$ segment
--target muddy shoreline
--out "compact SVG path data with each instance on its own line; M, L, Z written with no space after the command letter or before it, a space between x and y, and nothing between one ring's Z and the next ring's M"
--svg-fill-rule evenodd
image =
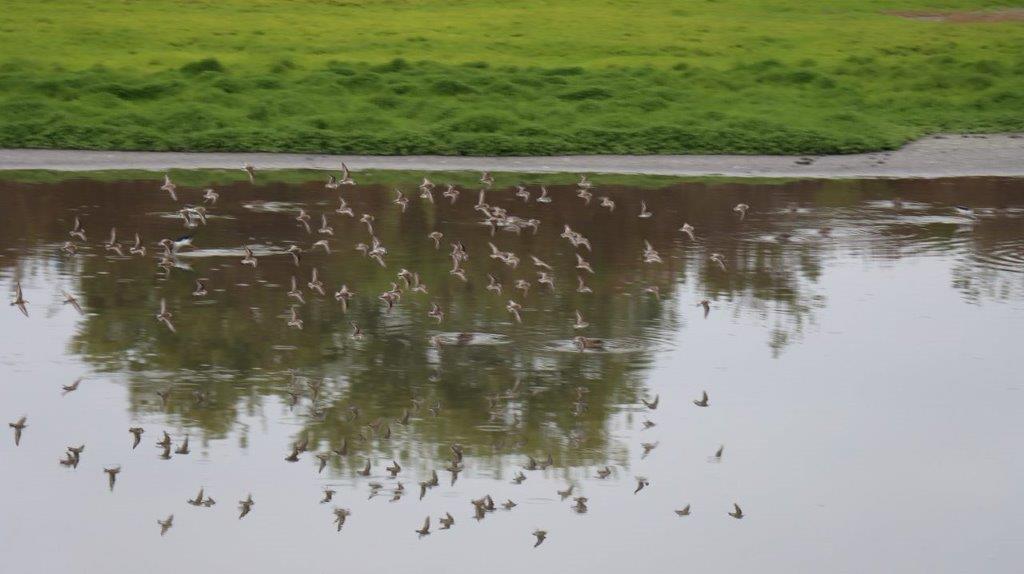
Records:
M278 153L212 152L156 152L6 149L0 150L0 170L88 171L126 169L154 170L177 169L234 169L251 162L259 169L311 169L338 170L343 160L353 169L441 171L556 172L577 172L682 176L855 178L926 178L988 176L1024 177L1024 134L993 134L989 135L935 135L913 142L896 151L834 156L765 156L761 155L653 156L594 155L590 156L510 157L394 156L325 155Z

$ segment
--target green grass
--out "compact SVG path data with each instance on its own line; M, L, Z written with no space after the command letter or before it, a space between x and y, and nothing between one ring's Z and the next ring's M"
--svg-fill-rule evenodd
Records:
M103 149L282 151L385 154L731 153L841 153L894 148L908 140L938 131L981 132L1024 130L1024 21L958 23L911 20L889 14L896 10L989 10L1023 5L1018 1L952 0L744 0L382 1L242 0L114 2L6 0L0 20L0 147Z

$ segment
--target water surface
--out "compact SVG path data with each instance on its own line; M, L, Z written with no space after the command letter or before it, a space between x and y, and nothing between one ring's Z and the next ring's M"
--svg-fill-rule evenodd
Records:
M0 417L29 419L20 447L10 434L0 441L0 557L10 571L174 572L228 568L257 572L382 567L402 571L446 564L492 572L552 571L559 569L677 571L681 563L704 572L1012 572L1023 556L1024 403L1018 366L1024 315L1024 183L1013 178L676 185L662 189L598 188L586 206L571 187L551 186L552 204L524 203L503 180L487 195L488 203L541 222L538 232L491 231L474 208L477 189L465 189L457 203L423 201L408 181L409 209L402 213L391 189L358 186L341 191L357 218L334 214L339 194L319 184L247 183L224 186L206 224L186 230L177 209L202 202L202 189L179 187L177 204L154 181L0 183L0 285L23 287L29 317L10 306L0 316ZM418 272L429 293L405 292L391 311L378 299L402 269ZM371 237L358 217L366 212L387 252L384 268L354 249ZM103 246L113 225L127 248L137 231L148 248L147 256L117 256ZM195 235L169 269L159 267L158 239ZM475 521L470 500L487 494L519 504ZM302 330L289 326L291 276L303 287ZM178 447L188 435L192 453L163 459L155 444L164 430ZM449 275L451 241L465 245L467 283ZM87 230L75 256L61 252L76 215ZM532 254L554 267L555 290L539 286ZM66 446L87 445L77 469L57 464ZM465 469L452 484L450 444L463 445ZM579 352L571 342L579 333L605 341L604 349ZM564 224L588 238L593 250L575 248L561 236ZM584 514L556 493L569 487L590 501ZM516 268L489 257L490 243L521 258ZM201 486L218 502L210 509L186 504ZM321 473L314 454L339 448L345 440L349 454L331 457ZM345 312L331 294L343 283L356 293ZM155 319L162 298L173 313L174 334ZM340 533L332 523L335 505L353 511ZM435 469L441 482L420 500L419 485ZM235 503L251 492L257 504L240 520ZM305 287L315 266L328 296ZM644 240L660 253L662 263L643 263ZM449 511L457 520L451 531L438 531L437 518ZM78 296L84 314L62 303L61 289ZM504 309L510 297L523 305L521 324ZM320 213L327 213L335 235L317 235ZM244 244L260 259L256 269L241 265ZM313 216L311 235L294 219L301 208ZM294 442L307 438L309 450L287 463ZM528 472L522 466L551 455L552 467ZM435 531L422 539L414 532L429 514ZM488 273L504 284L502 297L486 290ZM112 492L102 468L123 467ZM156 521L174 513L174 526L162 538ZM131 450L131 426L145 427L142 444ZM433 301L446 313L441 324L426 315ZM534 284L527 297L512 289L517 278ZM593 266L594 275L575 269L577 252ZM298 267L286 251L293 243L305 251ZM536 527L550 532L543 546L532 548ZM396 480L383 470L393 459L404 467ZM205 278L209 294L193 296L195 279ZM60 389L80 376L81 388L63 396ZM747 515L740 521L727 515L735 501ZM697 230L694 242L678 230L685 221ZM338 491L332 503L320 504L325 487ZM597 206L602 195L615 200L615 211ZM309 247L326 236L333 253ZM739 202L751 205L744 219L731 209ZM574 330L577 309L591 326ZM580 273L593 293L576 292ZM654 217L637 218L643 200ZM440 250L426 235L444 233ZM692 404L706 390L710 407ZM635 495L638 475L651 484ZM726 271L708 259L722 253ZM398 480L406 494L391 502ZM356 474L370 459L371 477ZM351 321L366 335L353 340ZM658 396L655 411L640 401ZM690 503L688 518L672 512Z

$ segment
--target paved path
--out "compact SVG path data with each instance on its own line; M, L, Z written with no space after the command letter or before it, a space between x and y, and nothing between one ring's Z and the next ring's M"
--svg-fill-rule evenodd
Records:
M1024 176L1024 134L1001 135L939 135L916 141L897 151L835 156L744 156L722 155L636 156L601 155L589 156L515 157L393 156L342 156L278 153L118 152L64 150L0 150L0 170L35 169L78 171L123 169L162 170L171 168L194 169L238 168L248 161L260 169L339 169L342 160L354 171L365 169L385 169L423 171L452 170L526 172L616 173L691 176L723 175L729 176L844 178L889 177Z

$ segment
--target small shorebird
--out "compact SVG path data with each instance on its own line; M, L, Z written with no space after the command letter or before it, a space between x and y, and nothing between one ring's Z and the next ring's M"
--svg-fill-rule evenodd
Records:
M165 520L158 520L157 522L161 528L160 533L161 536L164 536L167 532L173 525L174 515L170 514Z
M449 199L451 205L454 205L458 198L460 194L460 192L454 185L450 183L446 185L446 190L442 194L442 196Z
M522 309L521 305L513 300L509 300L506 306L506 310L513 315L514 318L517 323L521 323L522 321L520 313Z
M337 531L340 532L346 521L347 517L351 515L351 511L347 509L343 508L334 508L333 512L335 516L334 522L337 526Z
M103 471L108 475L108 482L109 490L113 491L116 481L116 477L121 471L121 466L116 466L109 468L104 467Z
M537 529L533 531L532 535L536 537L536 541L533 548L535 548L542 544L545 540L547 536L547 531Z
M573 338L573 343L580 352L582 352L588 349L593 350L604 349L604 341L600 339L596 339L580 336L578 336Z
M23 416L13 423L9 423L9 427L11 427L14 431L14 437L15 445L19 446L23 431L27 426L27 416Z
M201 297L206 296L208 292L205 279L200 278L195 280L195 286L192 295L197 297Z
M589 324L584 318L582 314L579 310L576 310L575 313L576 320L573 327L574 329L579 330L587 328Z
M245 500L239 501L239 506L240 512L239 519L241 519L251 512L252 506L254 505L254 501L250 493Z
M641 208L640 212L638 216L639 218L644 219L651 218L654 214L648 210L645 201L641 199Z
M740 214L740 221L744 220L747 213L749 209L748 205L744 203L740 203L733 207L733 211Z
M693 402L696 406L703 407L709 407L709 398L707 392L703 390L701 399L697 400L693 400Z
M582 270L587 272L591 274L595 274L590 264L580 255L576 253L576 261L577 259L576 269Z
M77 238L82 241L86 241L85 229L81 224L80 220L77 215L74 220L73 227L69 234L70 238Z
M207 188L204 192L203 199L204 199L204 203L208 203L214 206L219 198L219 194L211 188Z
M454 525L455 521L451 514L446 512L444 517L439 518L439 522L441 525L440 529L445 530L450 529Z
M339 185L355 185L356 183L351 176L350 170L343 161L342 166L342 171L340 180L338 181Z
M660 400L660 395L656 395L653 401L649 401L645 399L641 398L641 402L648 408L655 411L658 407Z
M317 292L322 296L326 294L323 282L318 279L318 271L316 267L312 268L311 278L307 285L310 289Z
M343 197L339 196L339 207L334 212L340 215L346 215L350 217L354 217L354 213L351 207L349 207Z
M488 187L492 186L494 183L494 179L489 171L483 171L481 177L479 181L483 184Z
M720 267L723 272L727 270L724 260L724 256L719 253L712 253L709 258L709 260L716 263Z
M443 233L436 231L429 233L427 238L432 239L435 245L435 249L439 249L440 245L440 242L443 237Z
M710 310L710 301L707 299L703 299L696 305L703 307L705 319L708 315Z
M399 189L395 189L397 196L393 203L399 206L403 214L406 211L409 201Z
M291 278L291 289L287 292L287 296L291 298L295 299L301 304L305 303L302 293L298 286L297 279L294 275Z
M161 297L160 309L159 313L154 317L159 321L165 324L172 333L177 332L171 320L173 314L167 309L166 300Z
M334 236L334 232L333 227L329 225L328 220L326 214L321 214L321 225L318 230L318 234Z
M69 385L62 385L61 387L64 395L65 394L76 391L79 387L82 381L82 378L79 378Z
M541 192L540 196L537 197L535 201L538 203L542 203L547 204L552 202L552 198L549 195L547 190L545 186L541 185L540 188Z
M254 179L255 167L250 163L245 163L242 168L247 174L251 183L254 183Z
M64 297L63 304L70 304L79 314L84 315L84 312L78 301L76 297L66 291L62 290L60 291Z
M684 223L682 227L678 230L684 233L689 237L691 241L695 241L694 228L689 223Z
M300 208L299 213L295 218L295 220L302 224L303 228L306 230L307 234L312 233L309 223L311 219L309 215L305 210Z
M737 519L741 519L745 516L742 510L738 505L739 504L734 503L734 511L727 513L732 517Z
M637 487L634 491L634 494L638 493L642 489L650 485L649 481L646 477L636 476L637 483Z
M241 261L242 264L251 266L255 269L258 265L258 261L253 252L248 246L243 246L245 255Z
M350 291L344 283L339 290L335 292L334 296L336 300L342 304L342 308L343 312L347 312L348 306L348 302L354 294L354 293Z
M163 184L160 189L167 192L172 200L177 201L176 189L176 185L172 181L168 174L165 174Z
M591 293L593 292L591 288L585 284L584 280L582 276L578 276L578 282L577 293Z
M300 330L303 328L303 320L298 316L297 307L293 305L290 311L290 318L287 323L287 326L296 328Z
M690 514L690 504L687 504L685 507L679 510L674 510L675 513L679 516L689 516Z
M488 291L501 295L502 293L502 285L492 274L488 274L488 285L484 288Z
M27 306L28 301L24 299L23 294L22 287L20 282L16 282L15 297L14 301L9 304L13 306L17 306L22 313L28 318L29 314L27 310Z
M161 239L157 244L164 247L167 252L172 255L177 254L182 249L186 247L191 247L193 244L193 236L189 235L185 235L173 240L167 238Z
M132 447L133 451L141 442L141 437L144 432L144 429L140 427L132 427L128 429L129 433L133 435L133 440Z
M609 209L609 212L613 212L615 208L615 203L610 197L605 196L600 198L599 206L604 207Z
M145 256L147 252L147 249L143 243L139 234L135 232L134 238L135 238L133 246L129 248L129 254L136 255Z
M416 530L420 537L422 537L430 534L430 518L431 517L427 516L422 527Z

